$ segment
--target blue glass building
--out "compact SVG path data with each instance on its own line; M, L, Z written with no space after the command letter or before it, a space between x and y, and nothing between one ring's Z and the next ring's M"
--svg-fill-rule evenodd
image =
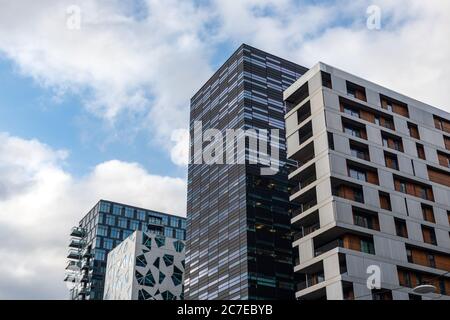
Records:
M84 217L77 227L72 228L69 249L67 271L65 281L72 283L72 287L70 291L70 298L74 300L101 300L103 295L107 258L108 253L136 230L150 232L158 235L182 240L186 238L186 222L185 218L162 213L104 200L100 200Z

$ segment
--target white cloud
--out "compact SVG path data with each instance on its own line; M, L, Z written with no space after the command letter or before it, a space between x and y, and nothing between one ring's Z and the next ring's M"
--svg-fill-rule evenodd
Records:
M79 94L87 110L113 124L118 119L129 119L125 126L150 130L149 137L160 144L171 155L180 148L170 140L173 130L188 127L189 99L213 71L210 64L217 45L226 42L236 45L245 42L290 59L309 67L321 60L440 107L449 108L450 94L446 87L450 80L450 45L447 40L450 23L450 3L445 0L423 1L419 0L375 1L382 11L382 30L373 32L366 28L366 9L374 1L334 1L318 2L286 0L246 0L234 1L214 0L197 2L182 0L146 0L130 2L97 0L43 0L38 2L19 1L3 1L0 13L0 52L13 61L24 75L31 76L40 84L53 90L58 97L64 97L65 91ZM76 31L66 28L66 9L70 4L81 7L81 29ZM132 6L139 3L140 13Z
M107 199L170 213L184 215L186 203L185 181L182 179L152 175L137 164L112 161L99 164L89 174L82 178L74 177L64 169L64 160L67 155L66 151L55 150L37 140L26 140L1 133L0 140L0 299L20 298L39 299L52 298L63 299L67 297L67 289L62 281L64 271L66 249L70 227L77 224L81 217L100 199Z

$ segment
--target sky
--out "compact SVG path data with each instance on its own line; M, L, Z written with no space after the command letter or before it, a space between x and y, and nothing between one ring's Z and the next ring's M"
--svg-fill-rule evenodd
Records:
M63 280L69 229L101 198L114 200L182 216L186 214L186 165L190 98L224 61L244 42L307 67L322 61L429 104L450 111L450 43L447 38L450 27L450 2L446 0L315 1L298 0L136 0L130 1L108 0L0 0L0 299L67 299L68 293ZM368 28L367 19L373 17L366 12L370 6L376 6L380 20L379 28Z

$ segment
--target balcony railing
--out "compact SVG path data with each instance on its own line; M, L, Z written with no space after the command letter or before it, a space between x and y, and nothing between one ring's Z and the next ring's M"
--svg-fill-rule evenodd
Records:
M317 205L317 201L315 199L308 202L300 204L299 208L293 212L293 217L297 216L303 213Z
M70 236L75 237L81 238L85 236L85 230L83 228L79 227L73 227L71 230Z
M80 270L80 262L78 261L69 261L66 267L66 270L71 271L76 271Z
M294 235L294 241L296 241L319 229L320 229L320 224L319 222L315 224L310 226L304 227L301 228L303 229L295 234Z
M81 253L77 250L69 250L69 252L67 258L73 260L80 260L81 258Z
M306 280L301 282L297 284L297 291L300 291L308 288L321 283L321 282L325 281L325 278L323 274L322 273L320 274L316 274L311 276L309 275L305 276L308 278Z
M338 247L343 247L343 243L342 240L335 240L333 241L328 243L316 249L315 250L315 257L325 253Z
M69 246L71 248L75 248L79 249L83 248L83 247L85 244L86 243L82 240L75 238L74 238L70 241Z

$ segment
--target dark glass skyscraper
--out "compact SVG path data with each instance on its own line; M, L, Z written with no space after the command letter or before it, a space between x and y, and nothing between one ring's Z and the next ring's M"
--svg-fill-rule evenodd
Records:
M224 165L190 164L188 177L187 235L185 299L294 299L293 262L289 203L288 166L286 158L283 92L308 70L303 67L243 44L200 90L191 100L190 129L193 137L195 121L202 121L203 131L212 128L223 131L227 129L280 129L280 171L274 176L262 176L260 172L261 165ZM191 163L194 157L194 141L191 141ZM248 159L248 142L246 153Z
M75 300L103 300L103 294L108 253L137 230L156 234L162 237L167 237L185 240L185 232L186 222L185 218L170 215L127 205L101 200L86 214L77 227L72 228L70 239L67 270L65 281L73 283L73 287L70 291L70 299Z

